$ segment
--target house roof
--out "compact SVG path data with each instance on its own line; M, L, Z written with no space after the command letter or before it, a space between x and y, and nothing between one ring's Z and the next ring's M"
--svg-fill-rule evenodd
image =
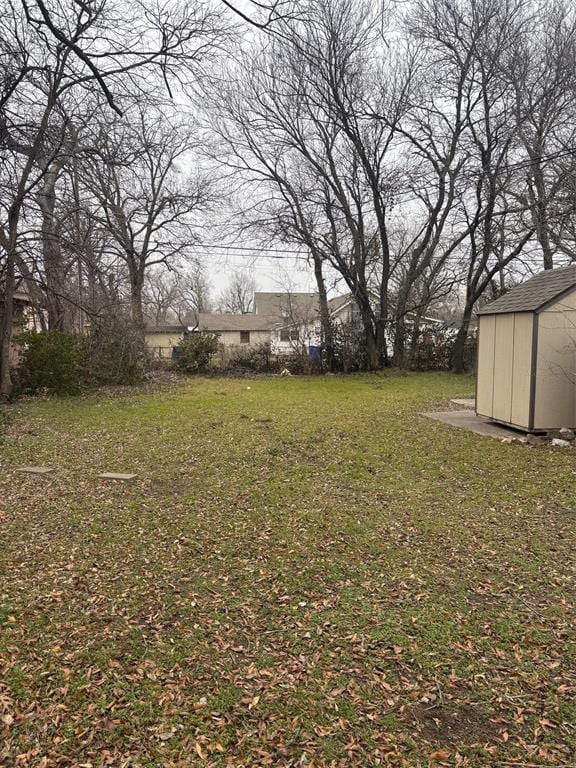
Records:
M14 293L13 299L17 301L24 303L32 304L32 299L28 292L24 290L19 290L17 289Z
M462 320L447 320L445 321L440 321L444 329L449 330L459 330L462 326ZM468 329L472 331L477 329L477 322L472 319L468 325Z
M179 325L161 324L157 325L147 324L145 327L145 333L152 334L156 333L160 334L169 333L184 333L189 327L185 325Z
M543 271L519 285L513 288L505 294L478 311L478 315L524 312L536 312L558 297L576 286L576 265L569 266Z
M335 315L350 304L354 303L355 299L352 293L348 292L349 293L334 297L328 300L329 309L331 314ZM374 302L378 302L378 295L370 290L368 291L370 299Z
M334 297L328 300L329 311L333 314L338 312L352 301L352 294L349 293L344 295Z
M272 329L278 322L278 318L274 316L258 314L246 314L242 315L230 314L208 313L199 313L198 320L198 330L212 332L243 331L267 331Z
M275 317L277 321L306 321L311 319L311 315L319 314L319 298L317 292L256 292L254 296L255 314Z

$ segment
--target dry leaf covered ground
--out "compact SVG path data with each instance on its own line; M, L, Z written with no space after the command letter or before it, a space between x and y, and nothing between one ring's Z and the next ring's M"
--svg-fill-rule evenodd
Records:
M471 379L435 374L219 381L199 378L163 392L23 403L15 406L0 448L0 766L24 766L317 766L566 766L574 764L576 699L574 601L576 453L501 444L424 419L417 413L473 391ZM95 477L102 471L137 472L140 479L129 485L106 484ZM56 473L45 479L15 474L15 467L28 464L54 466Z

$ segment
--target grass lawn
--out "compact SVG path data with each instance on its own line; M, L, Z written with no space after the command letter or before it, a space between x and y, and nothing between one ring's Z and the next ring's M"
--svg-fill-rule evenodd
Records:
M1 767L281 766L572 766L575 758L576 680L574 616L576 453L511 445L466 433L420 417L419 412L473 392L473 379L439 374L242 380L195 379L167 391L19 403L0 446L0 763ZM100 471L139 472L134 484L106 484L95 477ZM29 464L54 466L57 470L49 479L18 475L14 468Z

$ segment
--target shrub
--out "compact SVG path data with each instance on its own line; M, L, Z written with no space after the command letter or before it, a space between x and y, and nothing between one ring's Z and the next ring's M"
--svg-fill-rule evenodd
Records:
M419 330L410 340L411 348L410 367L414 370L426 371L439 370L449 370L451 366L452 351L455 339L454 334L441 327L432 327Z
M197 332L184 337L179 343L175 351L174 367L182 372L194 374L205 372L209 365L212 357L218 350L218 334L205 332Z
M90 331L82 340L84 355L83 379L86 385L131 385L141 382L144 376L147 358L147 352L142 333L127 319L115 316L92 320Z
M277 370L280 363L278 359L272 354L270 344L266 342L254 346L240 347L234 347L228 350L223 350L221 357L221 366L228 370L232 370L247 371L261 373L269 373Z
M158 371L172 371L175 366L174 360L170 357L159 357L149 354L146 365L147 372Z
M319 373L320 367L317 361L312 359L307 348L303 348L294 350L287 354L283 354L278 357L280 371L285 369L294 375L308 375L312 373Z
M21 388L33 394L43 390L58 395L76 394L80 388L80 373L84 355L76 336L56 330L38 332L27 332L18 336L17 341L22 347L18 374Z
M345 373L364 370L368 368L368 361L366 340L365 333L357 329L352 323L347 324L337 324L334 328L333 332L334 342L334 368Z

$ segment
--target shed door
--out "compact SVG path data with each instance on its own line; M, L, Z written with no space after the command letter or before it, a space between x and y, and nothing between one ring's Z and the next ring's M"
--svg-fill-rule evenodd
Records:
M505 422L511 422L513 370L514 338L514 314L509 314L495 315L494 369L493 418Z
M476 407L477 414L492 418L493 398L494 370L495 319L495 315L479 316L477 376Z
M514 317L514 345L511 414L510 420L512 424L526 429L530 429L530 400L532 369L532 345L534 329L534 315L530 313L516 313Z

